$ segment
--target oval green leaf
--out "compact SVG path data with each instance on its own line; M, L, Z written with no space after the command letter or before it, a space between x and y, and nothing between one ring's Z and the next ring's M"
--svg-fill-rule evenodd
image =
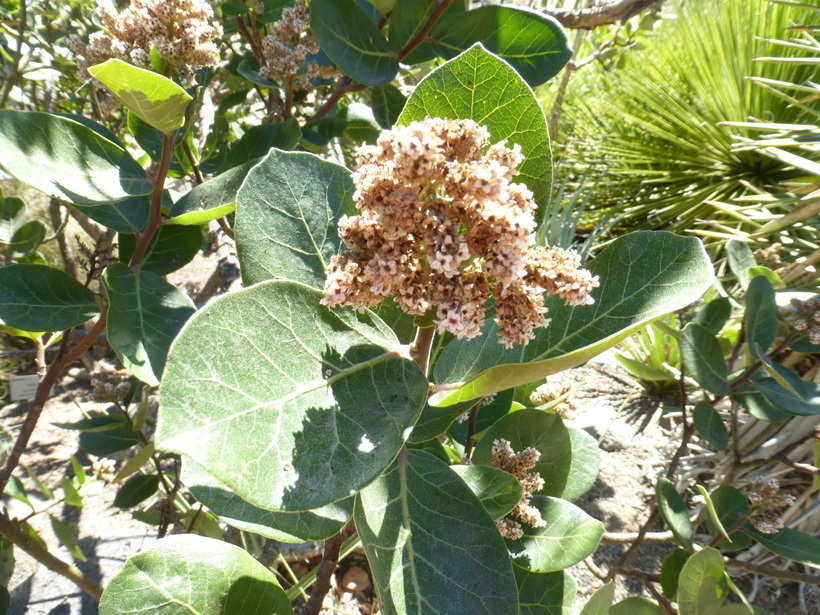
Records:
M749 504L745 496L739 491L733 487L725 486L717 489L711 494L710 499L714 508L716 517L725 530L730 530L742 518L748 513ZM724 540L716 546L722 550L737 550L747 548L751 541L747 535L740 531L734 531L729 534L731 542ZM707 523L713 536L717 535L718 531L716 525L709 519Z
M353 182L347 169L308 153L285 152L274 149L251 171L237 194L236 239L243 281L246 286L265 280L282 279L296 281L317 289L324 289L328 260L338 252L340 242L336 229L338 217L345 207L352 207Z
M770 282L764 277L754 277L749 284L746 297L746 310L744 318L747 339L750 351L755 358L759 358L765 355L776 339L778 324L778 309L775 297L775 292Z
M0 323L25 331L59 331L71 328L87 321L100 312L92 292L66 273L44 265L28 264L17 264L0 267Z
M118 100L132 113L150 125L165 133L169 133L185 124L185 111L192 98L186 91L170 79L157 73L128 64L118 59L110 59L103 63L89 68L89 73L110 89Z
M575 500L592 487L598 474L599 456L597 442L584 431L566 427L558 415L533 409L524 409L505 415L486 431L476 446L472 459L475 464L492 465L492 446L496 439L507 439L514 451L520 451L530 446L542 454L532 471L540 474L545 484L539 495L559 497L570 501Z
M666 611L656 603L644 597L631 597L612 605L610 611L610 615L665 615Z
M140 271L153 273L159 276L164 276L177 270L190 263L202 248L203 238L202 230L197 226L167 226L163 225L157 231L151 240L139 265ZM119 253L120 263L129 263L136 245L136 236L125 232L118 235Z
M427 382L415 362L403 356L394 334L372 313L357 314L351 310L330 310L320 304L322 292L293 282L270 281L223 296L203 308L186 325L172 347L161 390L161 406L156 435L157 446L189 456L233 492L254 505L268 510L297 511L314 509L347 497L373 481L395 458L421 409L427 394Z
M703 615L718 609L725 600L728 593L722 556L719 551L711 547L706 547L690 557L684 565L679 578L678 594L679 615Z
M215 514L227 523L242 530L252 532L280 542L295 543L323 540L338 533L351 517L353 510L353 498L347 498L318 509L309 511L284 513L265 510L252 505L227 489L195 463L186 458L183 466L182 479L195 498L204 504Z
M311 29L322 50L344 73L361 83L374 86L384 85L392 81L398 72L399 66L398 58L377 26L353 0L312 0L310 7L310 23Z
M94 206L72 204L71 207L102 225L119 233L128 233L133 234L144 229L150 215L150 197L145 195L128 197L121 201Z
M535 573L517 566L513 567L519 594L519 605L522 615L574 615L573 605L576 595L576 585L572 576L565 571L559 571L547 573Z
M692 321L704 327L714 335L718 334L731 316L732 307L731 302L727 297L720 297L707 303L698 310Z
M299 124L293 117L279 124L264 124L248 128L236 144L228 151L225 161L218 172L222 174L229 170L252 161L257 162L274 148L281 150L292 150L297 144L301 137L301 129Z
M700 400L693 410L693 422L699 434L718 450L725 450L729 442L729 434L722 418L709 402Z
M248 615L293 615L292 607L275 576L243 549L218 540L188 534L163 538L151 548L128 559L123 569L111 580L103 593L99 608L100 615L131 615L144 612L194 613L200 615L223 615L229 613Z
M787 559L801 563L814 568L820 568L820 542L818 538L790 528L784 528L774 534L769 534L759 531L749 523L744 523L743 532L758 542L771 552Z
M656 483L655 492L658 508L665 522L681 545L689 551L692 550L693 529L688 510L683 499L671 481L661 476Z
M175 202L171 208L169 218L163 222L167 225L199 225L225 216L235 211L237 193L248 173L258 162L257 159L235 167L195 187Z
M117 508L131 508L139 504L152 496L157 492L159 485L159 478L157 474L141 474L131 478L122 485L116 495L113 504Z
M384 608L388 614L461 612L487 615L517 615L519 611L515 581L501 536L477 497L445 463L422 451L409 450L400 455L385 473L356 497L354 516Z
M685 366L690 375L706 390L716 395L725 395L729 393L728 370L720 343L713 333L699 324L693 322L684 327L681 335L680 346L681 355Z
M589 264L588 269L600 277L601 287L592 292L597 303L589 306L568 307L557 296L546 299L552 324L536 331L536 338L527 345L506 349L498 342L495 323L488 322L481 336L470 340L456 340L449 344L437 362L434 372L438 390L429 401L435 405L447 405L492 394L498 391L532 382L583 363L619 342L659 316L684 307L696 299L710 286L713 275L711 264L698 239L680 237L668 232L644 231L620 237Z
M47 113L32 111L0 110L0 164L14 177L49 196L82 205L97 205L122 200L130 196L149 194L153 188L144 171L122 147L106 139L93 130L74 120Z
M686 550L677 546L671 553L664 558L661 569L660 578L661 587L665 595L671 600L676 600L680 573L684 566L690 555Z
M546 120L539 104L532 91L515 70L502 60L486 51L479 43L427 75L414 90L396 124L405 125L431 117L458 119L471 119L488 128L493 142L508 140L509 145L518 144L525 159L520 166L516 181L524 183L532 191L538 207L536 217L539 222L543 219L551 197L552 171L552 160Z
M498 519L504 516L519 504L523 492L522 487L516 478L511 474L493 467L478 465L452 465L452 470L459 475L478 498L492 519Z
M603 524L572 504L562 499L544 496L532 496L531 505L538 509L546 525L536 528L522 523L523 537L516 540L504 539L514 564L535 572L550 572L564 569L577 563L592 553L597 546L604 532Z
M187 295L157 275L146 271L136 273L121 263L115 263L106 268L102 278L109 301L109 309L107 322L108 340L125 367L141 380L152 385L159 384L171 343L183 325L195 311L195 306Z
M46 234L45 224L37 220L32 220L22 225L14 234L9 245L9 251L11 256L15 259L24 258L35 252L45 238Z
M610 581L595 591L581 611L579 615L608 615L615 595L615 588L614 583Z

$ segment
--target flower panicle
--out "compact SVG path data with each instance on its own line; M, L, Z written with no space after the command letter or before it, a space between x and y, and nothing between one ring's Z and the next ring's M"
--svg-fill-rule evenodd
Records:
M510 442L504 439L498 439L493 442L492 453L492 462L493 466L511 474L517 478L522 487L522 497L514 509L506 516L496 521L496 525L503 537L515 540L524 536L520 521L536 528L546 525L538 509L531 505L531 498L534 493L542 489L545 484L539 473L528 472L539 462L541 452L529 446L517 454L512 448Z

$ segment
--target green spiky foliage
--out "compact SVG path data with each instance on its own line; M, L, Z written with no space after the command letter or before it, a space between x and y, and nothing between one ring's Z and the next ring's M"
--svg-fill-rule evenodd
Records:
M771 39L788 37L792 26L806 22L816 15L813 10L761 0L707 0L666 5L678 9L678 19L668 21L649 49L634 54L632 63L600 80L601 85L590 92L587 83L581 85L585 94L568 101L575 122L576 146L568 154L573 157L577 169L598 169L606 175L599 184L592 202L604 208L624 199L619 222L629 227L665 228L679 232L748 234L789 211L789 202L744 205L737 200L754 193L778 191L806 172L755 149L737 149L740 141L754 136L747 127L729 126L724 122L748 122L754 119L792 124L804 112L783 97L756 85L752 78L800 84L817 77L817 65L792 62L760 62L755 59L783 51ZM807 52L794 49L796 57Z

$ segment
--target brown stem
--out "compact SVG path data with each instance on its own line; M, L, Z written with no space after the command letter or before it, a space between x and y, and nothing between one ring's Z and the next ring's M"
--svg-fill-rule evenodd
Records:
M582 9L557 9L544 11L544 13L553 17L565 28L576 29L593 29L599 26L621 23L661 2L663 0L613 0Z
M322 561L319 565L314 586L311 591L310 597L303 611L303 615L318 615L321 609L324 598L329 590L331 583L330 579L336 568L341 548L346 539L355 532L355 525L352 519L342 529L339 533L329 538L325 542Z
M36 355L35 362L37 369L37 374L41 380L46 375L47 367L45 360L45 345L41 337L38 337L33 340L36 347Z
M182 148L193 170L196 181L198 185L204 183L205 181L198 164L189 145L185 139L183 139L182 144Z
M442 0L433 11L424 25L413 39L401 51L398 55L398 59L400 62L405 58L416 48L426 40L430 32L442 15L453 2L455 0Z
M27 24L27 7L26 0L21 0L19 7L19 17L17 43L16 49L12 61L12 65L9 70L7 78L0 92L0 108L4 108L9 95L14 85L17 81L19 77L19 67L22 57L23 39Z
M743 515L741 518L726 530L726 534L730 536L734 533L740 530L744 522L747 521L747 516ZM717 547L726 537L722 533L718 531L717 533L708 544L709 547Z
M468 420L467 432L464 449L464 458L469 461L473 447L473 438L475 431L477 416L479 408L479 403L477 403L471 408Z
M152 195L151 209L147 226L139 236L129 264L130 268L137 271L149 244L161 223L161 210L164 186L173 153L173 133L164 133L163 138L163 143L161 160Z
M724 557L724 562L727 568L746 571L752 573L793 582L814 585L820 585L820 576L780 570Z
M234 240L235 238L235 233L230 227L225 217L222 217L217 220L221 230L231 239Z
M333 90L327 100L307 121L307 123L320 119L328 115L344 95L351 92L365 90L369 86L362 84L353 84L353 80L349 77L345 76L339 82Z
M410 355L418 365L425 376L427 376L430 353L436 330L435 325L424 327L418 327L415 339L410 346Z
M70 354L62 361L63 365L61 369L70 365L79 359L96 341L99 336L105 330L108 305L101 305L101 313L97 321L82 340L77 345L73 347Z
M70 580L97 602L99 602L103 591L101 587L82 573L78 568L59 559L37 544L26 534L14 525L10 519L4 515L0 513L0 533L15 545L52 571Z

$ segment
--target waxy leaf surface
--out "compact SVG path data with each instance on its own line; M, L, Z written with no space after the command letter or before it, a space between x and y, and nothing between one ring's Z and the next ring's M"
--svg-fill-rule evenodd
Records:
M601 286L593 291L595 305L567 307L559 297L549 297L546 302L552 324L536 331L536 338L525 346L515 346L509 349L498 343L497 326L491 321L486 324L480 336L471 340L456 340L448 345L437 362L434 371L435 383L444 383L429 401L436 405L447 405L488 395L515 386L526 384L578 365L599 354L661 315L684 307L696 299L710 286L713 274L710 262L699 240L680 237L668 232L644 231L622 236L605 249L588 265L588 269L600 277Z
M523 491L519 482L512 474L492 467L480 465L457 465L451 467L462 479L479 499L489 514L493 519L499 519L511 511L520 501Z
M658 509L665 522L681 545L691 552L694 530L684 501L672 482L662 476L656 483L655 491Z
M236 210L236 196L238 191L249 171L257 164L259 160L253 160L235 167L195 187L173 204L170 213L170 217L164 224L191 225L199 225L222 217Z
M154 273L160 276L164 276L183 267L193 260L202 247L203 239L202 229L197 226L168 226L164 225L159 227L149 244L139 265L141 271ZM119 253L119 258L122 263L129 263L137 242L135 235L122 233L118 235Z
M680 342L680 348L682 357L686 370L704 389L716 395L725 395L729 393L728 371L720 343L713 333L704 327L696 323L689 323L682 331Z
M536 495L531 498L531 505L538 509L546 525L536 528L522 522L523 536L519 540L504 539L514 563L519 566L535 572L549 572L562 570L582 560L595 550L604 532L603 524L569 502L558 498Z
M144 171L123 148L84 125L71 119L47 113L30 111L0 110L0 164L14 177L49 196L81 205L97 205L125 199L131 196L149 194L153 188Z
M711 547L705 548L691 556L684 565L679 578L677 599L680 615L705 615L710 612L716 611L725 600L728 593L722 556L719 551Z
M547 573L535 573L517 566L513 566L519 593L519 604L521 615L571 615L575 613L573 606L576 595L576 585L572 576L565 571L559 571Z
M742 531L759 542L768 550L785 558L804 564L813 568L820 568L820 538L789 528L784 528L774 534L769 534L759 531L749 523L744 523Z
M693 422L699 434L718 450L725 450L728 445L729 439L729 435L724 422L720 415L709 402L703 401L699 401L693 410Z
M354 517L387 615L421 614L432 615L452 610L456 598L459 612L487 615L515 615L519 614L515 581L503 542L498 530L476 496L445 463L422 451L408 450L381 476L356 497Z
M755 358L759 358L765 355L775 340L778 326L778 308L776 302L774 289L769 281L764 277L754 277L749 284L746 297L746 309L744 317L745 328L750 351Z
M352 207L353 184L348 170L339 165L325 161L312 154L285 152L274 149L249 173L237 196L236 238L243 282L247 286L264 280L283 279L300 282L313 288L322 289L325 281L327 265L331 257L338 252L340 241L336 231L338 215L346 207Z
M149 549L129 558L124 567L110 582L103 593L99 608L100 615L132 615L140 613L162 613L212 615L224 615L230 613L246 615L293 615L292 607L275 576L243 549L219 540L188 534L164 538Z
M28 264L15 264L0 268L0 323L25 331L60 331L82 324L100 312L93 293L66 273L44 265Z
M323 540L339 532L353 514L353 498L347 498L315 510L300 512L276 512L259 508L247 502L226 488L192 461L186 459L182 473L183 481L197 500L203 503L215 514L227 523L242 530L252 532L280 542L295 543Z
M164 133L169 133L178 128L182 127L185 121L185 111L192 98L186 91L170 79L155 72L137 67L117 59L110 59L103 63L89 68L89 73L109 88L120 102L132 113L150 125Z
M533 193L538 207L537 220L541 220L549 202L552 179L552 161L546 120L539 104L532 91L515 70L502 60L487 52L479 43L470 49L436 69L421 81L410 97L396 124L405 125L431 117L454 119L471 119L488 128L493 143L506 139L509 147L518 143L525 158L514 181L524 183Z
M109 301L107 328L109 342L126 368L141 380L152 385L159 384L171 343L183 325L195 311L195 306L188 296L156 274L146 271L136 273L122 263L115 263L106 268L102 278Z
M294 282L270 281L220 297L195 314L173 344L161 391L161 406L156 438L158 447L187 455L228 488L248 502L266 510L300 511L318 508L344 498L370 483L395 459L427 396L427 382L415 362L401 355L396 337L375 315L347 310L331 310L319 304L323 293Z

